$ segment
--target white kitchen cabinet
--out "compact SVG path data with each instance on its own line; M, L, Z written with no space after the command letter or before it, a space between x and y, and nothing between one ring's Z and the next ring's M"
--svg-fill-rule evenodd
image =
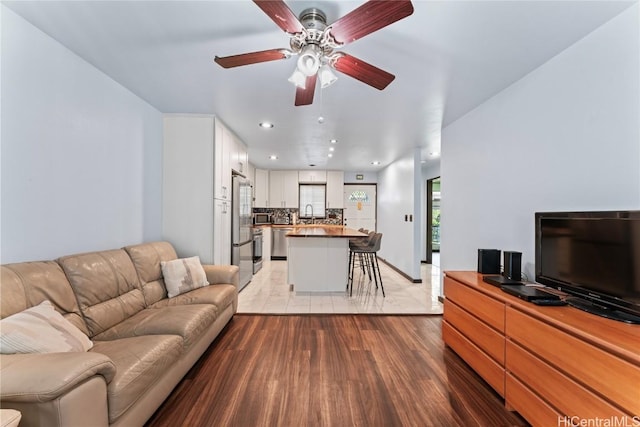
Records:
M262 253L263 264L270 261L271 257L272 235L272 227L263 227Z
M302 170L298 172L298 179L299 183L316 183L321 184L327 182L327 172L323 170Z
M255 167L250 163L248 163L247 166L247 170L246 177L249 179L252 186L255 184Z
M246 176L249 172L248 165L248 151L246 145L235 135L231 132L229 132L228 136L230 140L229 147L230 145L230 165L231 169L237 172Z
M247 172L246 177L250 180L251 188L251 193L252 203L251 207L255 207L255 168L251 163L247 163Z
M344 171L328 171L326 181L326 194L327 208L336 209L344 209Z
M230 163L233 140L232 134L220 120L215 119L215 141L210 142L214 145L215 153L214 158L215 162L214 167L214 198L231 200L231 176Z
M213 115L167 114L163 116L163 167L162 238L171 241L180 257L184 257L198 255L204 264L231 264L231 176L229 143L232 133Z
M213 257L213 264L218 265L226 265L231 264L231 201L220 199L214 199L213 242L214 246Z
M298 208L298 171L280 170L271 170L269 173L269 207L276 208Z
M262 169L255 169L255 179L254 186L255 194L254 207L263 208L270 207L269 202L269 171Z

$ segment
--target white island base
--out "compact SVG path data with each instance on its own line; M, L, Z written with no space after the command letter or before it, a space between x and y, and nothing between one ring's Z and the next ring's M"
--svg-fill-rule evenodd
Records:
M287 238L288 242L288 281L296 292L345 292L348 278L348 266L349 240L345 238L330 238L314 237L312 238Z

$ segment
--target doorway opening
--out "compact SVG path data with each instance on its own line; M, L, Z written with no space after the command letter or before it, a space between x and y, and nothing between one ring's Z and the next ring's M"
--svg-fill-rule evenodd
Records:
M427 180L426 185L426 195L427 207L426 212L427 216L426 221L426 250L425 259L427 264L434 264L434 257L439 259L440 247L440 190L441 182L440 177Z

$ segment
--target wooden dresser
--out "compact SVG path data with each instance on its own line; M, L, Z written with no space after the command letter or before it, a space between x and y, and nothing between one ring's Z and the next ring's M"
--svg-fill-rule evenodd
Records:
M537 306L502 292L499 288L482 282L482 275L472 272L450 271L445 273L444 286L445 299L442 332L444 342L469 364L503 398L508 409L517 411L534 426L580 425L607 425L640 426L640 325L631 325L593 315L571 307Z

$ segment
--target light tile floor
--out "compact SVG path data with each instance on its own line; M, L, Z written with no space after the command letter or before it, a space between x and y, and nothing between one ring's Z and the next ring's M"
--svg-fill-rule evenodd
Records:
M263 263L263 268L254 275L252 280L239 294L238 313L268 313L273 314L332 313L423 314L442 314L442 304L437 300L441 292L439 260L438 254L434 254L434 264L421 264L421 273L422 283L412 283L383 262L379 263L386 296L384 298L380 289L376 289L375 282L369 280L366 275L356 274L354 282L353 296L349 296L347 292L314 294L290 291L286 278L287 274L286 261L267 261Z

